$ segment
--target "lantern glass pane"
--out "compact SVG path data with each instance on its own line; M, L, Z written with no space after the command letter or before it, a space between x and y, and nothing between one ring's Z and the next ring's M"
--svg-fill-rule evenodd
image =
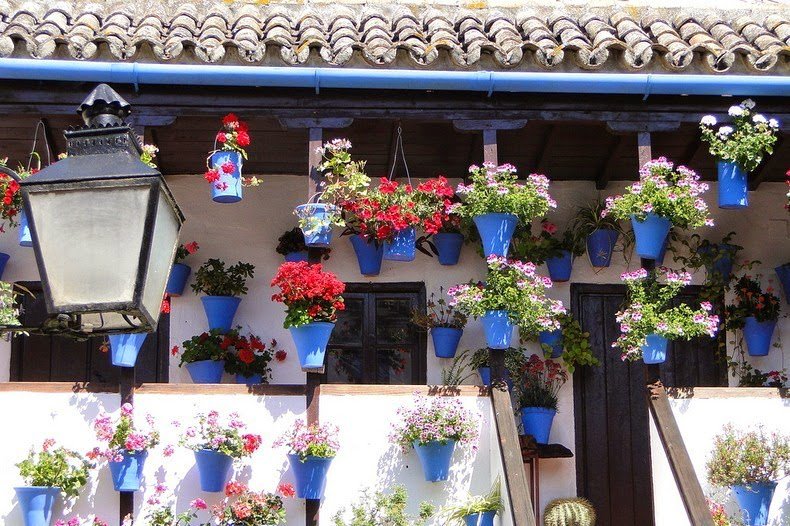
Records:
M67 311L69 306L108 303L132 302L137 277L150 189L148 185L120 187L99 187L44 191L30 191L29 204L50 289L52 302L56 309Z
M143 295L143 305L154 318L158 317L166 285L175 255L181 223L176 211L166 196L164 190L160 190L154 230L152 238L151 250Z

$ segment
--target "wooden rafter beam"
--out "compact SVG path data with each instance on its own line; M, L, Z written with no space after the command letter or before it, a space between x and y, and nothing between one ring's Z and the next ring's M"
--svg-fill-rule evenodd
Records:
M771 172L788 168L779 166L780 151L786 144L784 137L780 134L774 148L774 153L762 162L753 173L749 179L749 191L755 191L759 186Z
M614 174L620 159L625 149L627 142L625 135L617 135L610 149L605 162L597 174L595 181L596 189L601 190L605 189L612 178Z
M545 173L551 153L551 151L560 139L561 134L558 126L551 124L544 135L542 144L535 158L534 166L537 173Z

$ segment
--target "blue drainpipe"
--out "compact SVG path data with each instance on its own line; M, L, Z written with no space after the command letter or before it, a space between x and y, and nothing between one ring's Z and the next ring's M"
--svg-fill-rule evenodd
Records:
M790 76L597 73L567 73L492 71L451 71L384 69L196 65L22 59L1 59L0 64L0 79L90 82L104 82L133 85L137 88L140 84L215 86L275 87L324 89L378 89L456 91L484 92L490 95L497 92L523 93L527 92L643 95L644 99L651 95L790 96Z

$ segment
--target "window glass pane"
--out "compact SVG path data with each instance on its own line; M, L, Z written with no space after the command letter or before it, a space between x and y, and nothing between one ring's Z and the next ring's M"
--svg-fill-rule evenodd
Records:
M364 300L360 298L347 298L345 302L346 306L345 310L338 312L338 318L330 340L330 344L353 344L360 345L362 344L364 309Z
M404 347L399 348L379 349L376 355L376 383L391 384L412 384L412 349Z
M397 345L414 343L416 339L416 328L410 321L413 302L408 298L406 299L376 299L376 339L378 344L393 344Z
M362 383L362 353L361 349L333 349L329 348L327 354L327 364L325 370L328 383Z

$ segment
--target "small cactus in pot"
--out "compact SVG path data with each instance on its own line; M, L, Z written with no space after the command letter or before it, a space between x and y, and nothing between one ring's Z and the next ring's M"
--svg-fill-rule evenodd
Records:
M546 507L544 513L544 526L594 526L596 521L596 514L592 505L588 500L581 498L569 498L567 499L556 499L551 501Z

